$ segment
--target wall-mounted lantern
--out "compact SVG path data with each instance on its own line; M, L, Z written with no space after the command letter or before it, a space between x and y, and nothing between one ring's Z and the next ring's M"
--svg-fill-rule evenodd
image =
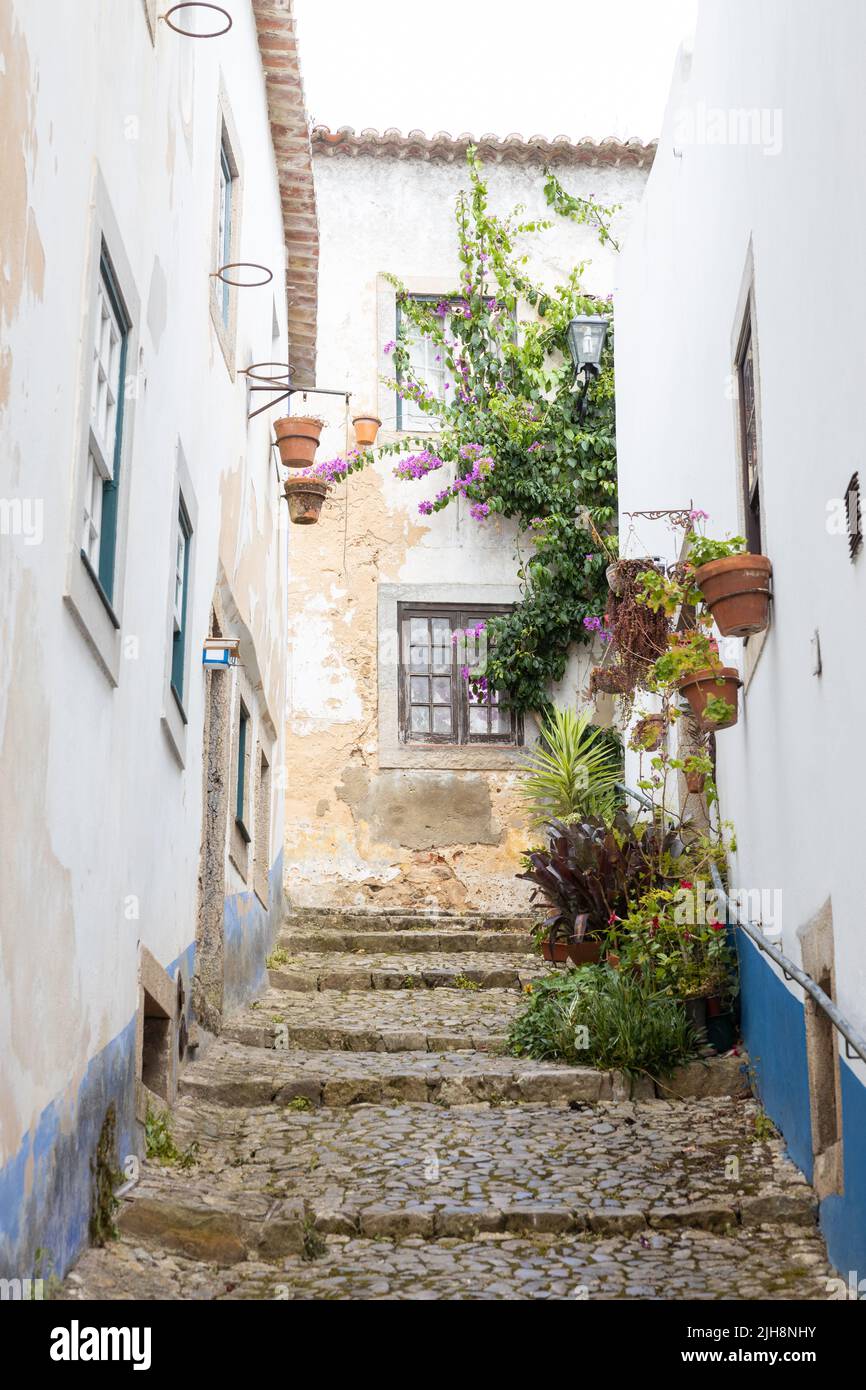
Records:
M567 331L568 346L576 370L573 391L579 388L581 376L583 384L578 416L582 419L585 409L586 397L590 379L598 374L610 319L606 316L598 315L579 315L570 321Z
M210 638L205 640L202 658L202 665L206 668L224 669L240 664L239 652L240 638Z

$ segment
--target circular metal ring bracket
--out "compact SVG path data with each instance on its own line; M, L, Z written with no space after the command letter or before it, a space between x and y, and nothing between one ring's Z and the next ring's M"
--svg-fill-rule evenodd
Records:
M224 35L232 28L233 20L230 14L219 5L204 2L204 0L185 0L185 3L176 4L163 14L158 17L165 22L170 29L183 36L194 38L214 38ZM171 20L171 16L177 12L189 8L200 8L216 12L227 21L224 27L207 33L200 33L182 28Z
M291 369L289 363L267 361L252 364L247 368L242 370L239 374L243 374L253 381L279 385L289 385L291 377ZM275 374L264 374L258 369L276 367L283 369Z
M257 263L237 262L239 263L229 263L221 267L216 271L211 273L211 278L218 278L227 285L245 288L261 287L273 281L273 272L266 267ZM265 279L251 281L245 281L232 278L226 275L227 270L245 268L264 272Z

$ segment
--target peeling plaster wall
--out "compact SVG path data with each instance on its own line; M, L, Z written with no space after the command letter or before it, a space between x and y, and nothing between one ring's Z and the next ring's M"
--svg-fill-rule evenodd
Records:
M384 766L378 726L379 662L396 662L395 634L379 633L377 614L381 584L428 586L431 601L444 584L461 585L481 603L486 586L517 586L515 531L510 523L494 519L479 527L458 506L423 519L416 504L433 489L392 478L393 460L351 478L332 493L318 525L300 532L291 552L290 595L291 668L287 743L286 888L296 905L428 906L444 910L512 910L527 902L527 886L514 880L528 835L517 794L515 761L496 768L441 766L433 749L427 767L409 769ZM393 271L416 290L450 291L459 279L452 213L456 192L467 183L464 166L416 160L317 156L315 163L321 237L318 386L352 392L351 414L370 407L385 420L380 442L395 438L393 396L381 400L377 376L390 365L381 348L395 333L393 311L383 300L381 273ZM587 229L561 221L547 233L534 267L540 278L553 285L580 259L589 259L587 287L602 296L616 288L616 253L600 248ZM559 170L568 189L624 205L615 232L622 237L645 182L645 171L574 166ZM492 207L501 212L522 201L531 214L545 215L542 169L503 163L489 169ZM353 439L342 401L321 395L295 405L326 417L319 459L343 453ZM585 683L590 653L577 648L554 698L571 703ZM535 734L529 719L526 740Z
M0 740L5 789L0 818L0 1274L24 1276L35 1246L43 1245L61 1273L79 1247L88 1222L88 1160L109 1099L117 1102L122 1152L129 1153L139 942L168 970L193 968L202 818L202 737L205 685L199 657L216 589L252 680L254 732L273 724L272 769L283 766L288 526L281 510L266 415L248 425L245 379L230 374L212 326L209 305L219 91L227 93L243 157L243 220L238 258L263 262L275 272L272 287L237 293L237 366L274 356L271 330L274 301L286 345L285 253L280 198L255 27L249 3L235 5L231 42L194 43L158 25L152 42L142 0L0 0L0 115L4 178L0 200L0 540ZM70 565L74 484L89 401L82 401L95 169L99 168L138 297L140 358L127 364L130 407L129 510L121 603L123 655L114 688L63 600ZM185 689L186 725L183 767L163 727L179 441L197 504L187 621L191 634ZM275 797L271 815L272 889L267 909L227 861L225 914L231 921L232 997L255 986L262 943L273 936L281 906L282 797ZM15 526L16 509L39 507L43 524L40 538Z

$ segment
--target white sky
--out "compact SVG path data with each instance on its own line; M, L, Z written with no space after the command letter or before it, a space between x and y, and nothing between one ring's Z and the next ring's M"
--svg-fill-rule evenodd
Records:
M604 138L609 135L647 139L658 136L679 42L693 31L698 0L477 0L295 0L308 110L316 123L385 129L462 132Z

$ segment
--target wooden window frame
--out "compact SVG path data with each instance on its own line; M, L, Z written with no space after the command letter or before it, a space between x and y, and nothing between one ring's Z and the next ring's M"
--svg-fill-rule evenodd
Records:
M443 618L449 621L451 632L469 627L473 623L513 611L513 605L484 603L470 604L400 601L397 606L398 654L398 735L400 745L417 749L428 747L460 749L471 748L514 749L523 745L523 721L519 714L511 711L512 735L470 733L469 725L470 704L466 684L458 672L456 643L451 646L451 732L446 734L412 731L410 727L410 683L412 676L427 675L432 681L434 674L432 663L429 672L413 671L407 659L408 654L404 640L404 623L413 618Z

